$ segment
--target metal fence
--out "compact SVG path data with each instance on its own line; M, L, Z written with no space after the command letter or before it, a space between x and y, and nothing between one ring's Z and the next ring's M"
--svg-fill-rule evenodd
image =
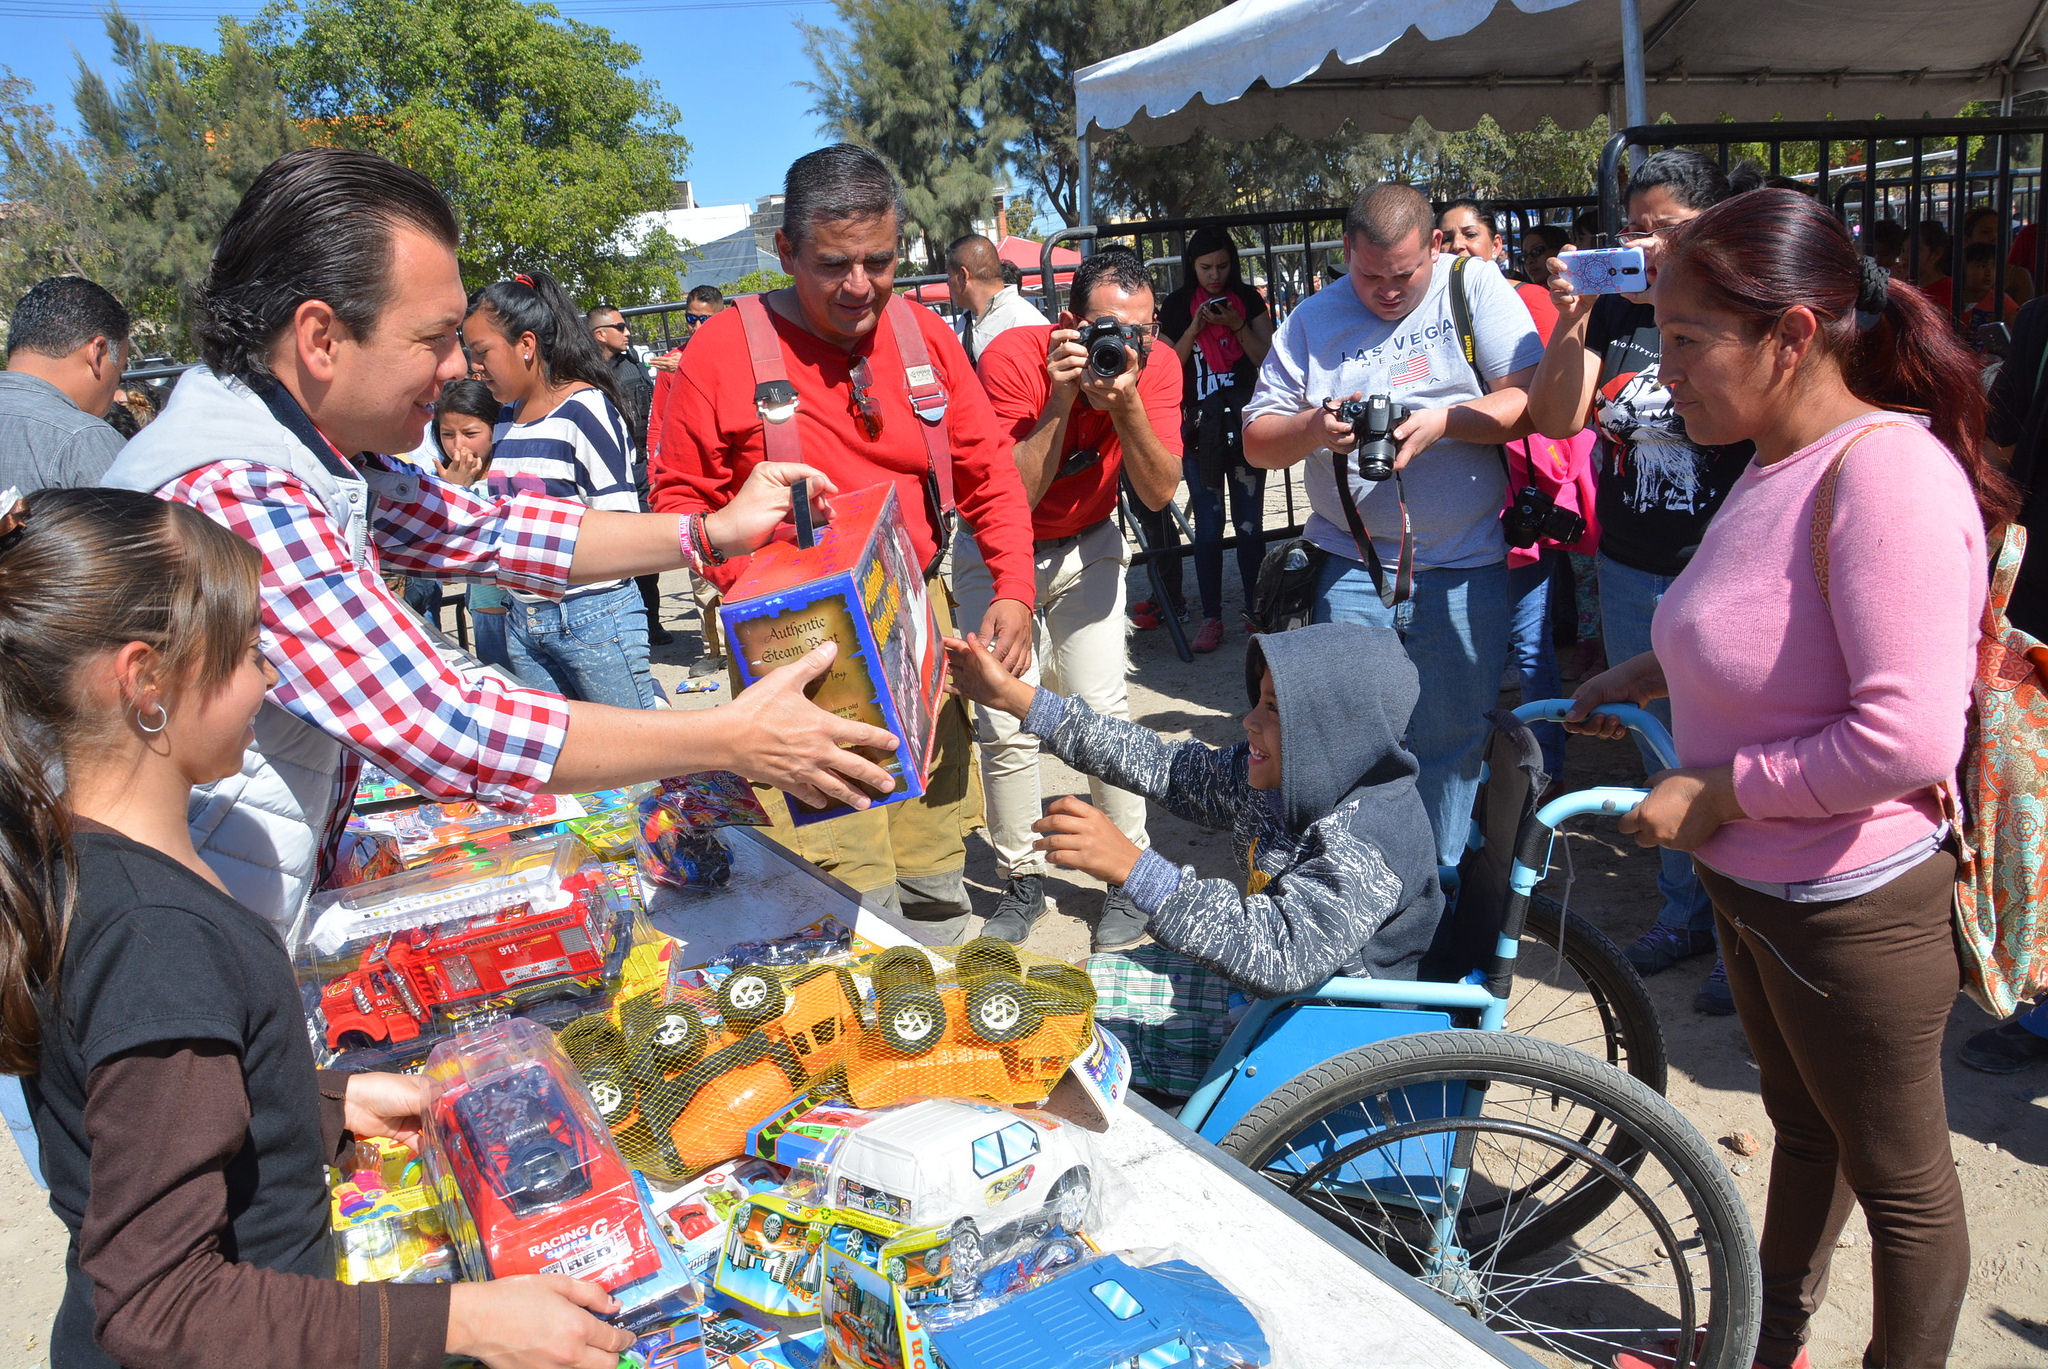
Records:
M1887 219L1905 231L1907 275L1918 280L1922 265L1921 223L1940 222L1948 234L1952 308L1959 319L1974 304L1960 287L1967 244L1966 219L1973 209L1988 208L1995 216L1993 302L2006 295L2015 218L2038 224L2042 216L2042 146L2048 135L2048 116L2029 117L1660 125L1632 128L1613 135L1603 150L1598 179L1602 230L1611 237L1622 228L1625 181L1620 169L1630 150L1691 147L1713 158L1726 171L1744 145L1762 145L1766 175L1781 176L1790 162L1813 167L1792 177L1812 188L1849 226L1868 252L1875 225ZM2037 233L2029 269L2038 289L2048 273L2048 235Z

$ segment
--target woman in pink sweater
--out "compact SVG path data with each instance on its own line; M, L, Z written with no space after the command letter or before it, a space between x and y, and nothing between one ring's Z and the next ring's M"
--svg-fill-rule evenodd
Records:
M1806 1365L1807 1326L1823 1295L1835 1239L1858 1202L1872 1231L1876 1302L1866 1369L1925 1369L1945 1363L1970 1272L1962 1196L1950 1155L1939 1055L1943 1026L1961 981L1950 916L1956 864L1936 788L1957 770L1986 584L1986 525L2012 516L2013 490L1978 452L1984 407L1971 359L1927 298L1859 257L1844 227L1807 195L1758 190L1710 209L1666 240L1654 293L1664 380L1695 439L1716 445L1752 440L1757 452L1656 613L1651 650L1584 684L1575 698L1575 719L1600 702L1670 697L1681 768L1654 777L1650 795L1621 823L1640 843L1690 851L1714 903L1729 979L1776 1135L1763 1236L1764 1318L1756 1362L1771 1369ZM1672 1346L1621 1356L1618 1366L1670 1364ZM1619 732L1591 718L1577 730Z

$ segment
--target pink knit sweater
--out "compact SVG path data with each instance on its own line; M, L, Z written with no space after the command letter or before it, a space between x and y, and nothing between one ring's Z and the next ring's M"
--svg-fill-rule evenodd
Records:
M1854 870L1896 854L1932 832L1940 820L1931 787L1954 773L1960 757L1977 635L1987 593L1986 533L1966 477L1952 455L1921 426L1897 415L1874 414L1853 421L1770 467L1751 465L1736 482L1690 563L1664 597L1653 619L1652 642L1669 684L1678 753L1686 766L1733 764L1736 796L1747 817L1725 825L1695 854L1715 870L1746 879L1789 884ZM1819 484L1835 455L1855 433L1879 421L1897 424L1863 438L1842 465L1829 539L1830 601L1823 602L1808 540Z

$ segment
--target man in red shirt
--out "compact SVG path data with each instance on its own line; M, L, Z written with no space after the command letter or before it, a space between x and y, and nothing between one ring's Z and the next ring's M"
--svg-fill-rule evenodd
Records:
M760 397L741 310L725 310L697 328L676 372L657 457L650 468L650 498L656 510L683 512L723 508L765 456L767 415L793 430L805 460L846 492L891 481L921 562L930 567L945 543L927 505L931 456L888 308L904 214L901 192L884 162L866 150L842 143L798 158L786 177L784 224L775 237L782 265L796 283L762 297L795 399L794 410ZM779 796L768 796L774 838L859 890L876 894L946 938L964 934L969 908L964 882L965 832L981 824L965 705L950 699L940 716L934 766L924 797L796 829ZM1019 674L1030 665L1033 585L1030 514L1009 446L954 332L926 308L910 306L940 388L958 508L993 572L994 593L977 626L1006 668ZM712 570L728 591L743 565L736 559ZM953 631L946 593L931 596L943 630Z
M997 415L1014 440L1014 459L1032 508L1038 634L1035 652L1062 692L1079 697L1100 714L1128 718L1125 580L1128 553L1114 518L1120 474L1148 509L1164 508L1180 484L1182 368L1169 347L1159 365L1152 330L1156 297L1142 258L1127 248L1109 247L1096 252L1075 272L1068 311L1057 324L1009 328L989 342L980 359L979 374ZM1041 809L1038 746L1007 713L976 710L991 836L1006 882L1005 894L983 933L1021 943L1044 908L1045 856L1031 846ZM1124 949L1143 937L1146 918L1118 887L1109 890L1094 936L1095 950ZM964 535L955 542L954 575L964 617L973 620L992 595L990 572ZM1092 779L1091 799L1141 849L1147 845L1144 799ZM1127 330L1120 369L1107 375L1091 363L1080 329L1104 318ZM1037 662L1021 678L1037 684ZM1112 344L1101 359L1118 359Z

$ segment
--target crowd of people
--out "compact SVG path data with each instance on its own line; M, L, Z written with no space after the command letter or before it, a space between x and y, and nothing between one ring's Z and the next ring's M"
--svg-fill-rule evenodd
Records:
M1529 699L1562 693L1558 640L1605 644L1542 751L1555 779L1572 732L1621 735L1600 704L1642 704L1671 726L1680 766L1644 754L1649 794L1621 825L1660 857L1658 916L1628 954L1645 975L1718 952L1697 1003L1740 1017L1776 1136L1762 1236L1764 1367L1800 1367L1838 1233L1860 1204L1878 1265L1869 1365L1913 1369L1946 1361L1970 1267L1941 1087L1940 1037L1962 975L1949 919L1958 856L1936 787L1957 768L1986 588L1987 529L2038 515L2048 319L2024 272L2007 272L2014 338L1988 404L1931 242L1916 282L1884 224L1860 241L1808 193L1755 185L1684 149L1651 155L1628 180L1624 242L1644 253L1646 291L1582 295L1569 268L1582 228L1533 224L1509 245L1486 207L1390 183L1363 189L1344 218L1342 271L1279 318L1222 229L1191 232L1171 293L1131 249L1103 245L1076 268L1056 318L1024 300L986 237L949 246L952 323L892 292L907 212L887 164L842 144L791 165L776 248L792 285L735 301L694 290L683 345L646 356L618 308L578 305L538 269L465 291L449 205L426 179L363 153L312 148L263 171L228 222L196 301L201 358L161 408L122 386L131 320L109 292L74 276L37 285L10 316L1 416L0 586L0 1069L22 1076L57 1210L73 1234L53 1363L224 1363L211 1329L234 1323L250 1363L599 1365L624 1347L601 1290L563 1278L410 1289L325 1281L321 1162L344 1134L408 1136L420 1126L416 1081L314 1072L281 933L332 872L340 826L365 758L434 798L499 804L714 768L761 785L775 839L946 943L971 927L966 840L985 827L1004 889L982 934L1025 941L1056 869L1105 883L1088 970L1143 1088L1188 1093L1244 1004L1346 974L1416 978L1447 908L1439 870L1460 863L1505 669ZM894 739L816 708L803 692L833 661L829 643L709 711L667 711L650 667L664 572L689 571L713 659L718 598L790 514L797 480L829 519L835 495L892 484L953 666L923 794L871 809L892 782L859 752ZM1233 529L1244 601L1260 590L1268 473L1300 467L1306 492L1304 627L1246 641L1244 742L1172 744L1130 718L1128 632L1186 612L1169 503L1188 490L1203 654L1225 643L1223 529ZM1233 874L1178 866L1148 848L1147 803L1233 835ZM2014 1071L2048 1058L2048 1007L1972 1038L1965 1064ZM1129 605L1123 489L1164 557L1161 596ZM446 585L464 594L483 670L443 650L427 628ZM1089 798L1041 798L1041 748L1089 777ZM2026 571L2012 619L2042 630L2048 571ZM785 798L857 811L798 827ZM2002 227L1973 214L1968 268ZM143 1127L173 1103L191 1127ZM1667 1346L1616 1363L1669 1364Z

